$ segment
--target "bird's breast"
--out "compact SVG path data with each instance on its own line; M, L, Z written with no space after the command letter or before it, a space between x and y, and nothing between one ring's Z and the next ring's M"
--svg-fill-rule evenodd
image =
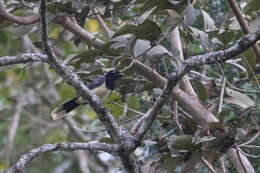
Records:
M92 92L93 92L102 100L109 95L109 94L111 90L107 89L105 83L102 84L102 85L92 90ZM81 97L80 96L76 102L80 104L86 104L88 103L87 100L86 100Z
M107 89L105 83L102 84L102 85L92 90L98 97L102 100L109 94L111 90Z

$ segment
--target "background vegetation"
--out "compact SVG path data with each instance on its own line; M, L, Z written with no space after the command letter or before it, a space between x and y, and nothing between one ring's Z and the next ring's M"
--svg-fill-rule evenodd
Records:
M58 58L63 59L63 64L68 66L88 83L98 76L103 74L112 68L123 70L126 76L117 83L118 89L103 102L120 126L121 130L129 131L133 125L145 112L149 110L163 90L142 76L127 63L122 60L122 56L130 56L148 66L165 78L177 69L182 60L182 53L185 60L194 55L203 54L228 48L244 35L239 23L227 1L223 0L213 1L198 0L194 1L176 1L106 0L86 1L82 0L64 1L52 0L47 3L48 34L51 46ZM216 134L228 129L232 135L232 147L239 144L241 150L246 153L251 164L256 172L260 171L259 148L260 142L259 137L260 86L259 81L260 73L259 58L252 48L223 63L207 64L198 66L189 72L186 79L189 79L201 105L214 115L221 122L209 124L208 131L204 130L190 114L188 110L182 109L181 103L175 102L173 97L166 103L146 135L141 146L134 151L134 156L138 164L143 171L164 172L180 172L183 165L191 160L196 160L197 152L202 153L207 145L218 144L212 136L222 139ZM89 106L83 106L72 112L70 116L60 121L53 121L49 113L57 106L76 95L74 89L68 85L64 81L48 64L38 63L27 63L0 67L0 173L17 162L22 154L43 144L67 141L72 142L88 142L92 140L108 143L112 143L103 125L99 120L94 110ZM40 19L30 23L18 23L6 17L5 12L18 16L37 16L39 9L39 0L7 0L0 2L0 56L14 56L24 53L42 53ZM88 151L61 151L41 154L26 167L26 172L31 173L51 172L55 173L64 172L125 172L119 158L102 152ZM260 2L256 0L241 0L236 2L242 13L250 32L256 31L260 24ZM222 158L217 160L211 164L217 172L223 172L223 165L230 173L238 171L224 153ZM182 50L172 47L173 43L171 36L172 31L177 25L179 30ZM202 161L196 167L192 163L193 169L189 172L209 172L209 168ZM73 25L85 30L93 37L89 40L82 36L80 31L74 30ZM240 145L256 136L250 145ZM194 140L199 136L207 137L199 140L194 146ZM168 150L164 151L161 146L168 146ZM165 157L165 153L176 157ZM96 41L102 39L104 45ZM163 158L167 158L165 162L161 162Z

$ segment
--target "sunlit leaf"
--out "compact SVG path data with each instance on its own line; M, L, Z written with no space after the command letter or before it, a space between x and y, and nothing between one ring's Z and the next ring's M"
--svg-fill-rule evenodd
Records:
M104 104L106 108L110 111L114 118L119 119L119 116L123 114L123 108L112 103L115 102L118 104L123 105L123 103L122 103L120 95L118 95L118 94L114 92L112 93L105 99Z
M216 30L215 22L214 21L210 16L208 13L203 10L201 10L203 16L204 22L204 30L207 32L211 31Z
M187 15L184 15L184 22L185 26L191 26L195 20L195 10L193 6L189 1L188 4L186 8L185 13Z
M87 22L87 27L90 32L97 32L97 31L99 27L99 26L96 20L92 19L89 19Z
M224 97L224 101L228 103L231 103L239 106L243 109L247 109L247 108L255 106L255 104L253 100L248 96L230 88L226 88L226 91L227 97Z

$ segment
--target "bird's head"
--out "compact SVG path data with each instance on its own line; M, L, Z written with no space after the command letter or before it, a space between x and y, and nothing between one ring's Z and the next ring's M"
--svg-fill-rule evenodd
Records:
M116 70L111 70L105 74L106 85L109 89L113 90L115 87L115 81L119 78L125 75L123 74L125 73L122 73Z
M111 70L105 74L105 77L111 80L115 80L119 78L120 77L124 76L124 73L122 73L116 70Z

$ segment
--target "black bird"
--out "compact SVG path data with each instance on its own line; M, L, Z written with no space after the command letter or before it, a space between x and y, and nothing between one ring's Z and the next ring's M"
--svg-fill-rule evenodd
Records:
M110 71L95 80L87 86L89 90L90 89L91 90L102 100L109 95L109 93L115 89L115 83L117 79L124 75L124 74L116 70L110 70ZM53 119L56 120L63 118L66 114L70 112L81 104L87 104L87 101L82 98L79 96L67 101L60 106L53 110L51 114Z

